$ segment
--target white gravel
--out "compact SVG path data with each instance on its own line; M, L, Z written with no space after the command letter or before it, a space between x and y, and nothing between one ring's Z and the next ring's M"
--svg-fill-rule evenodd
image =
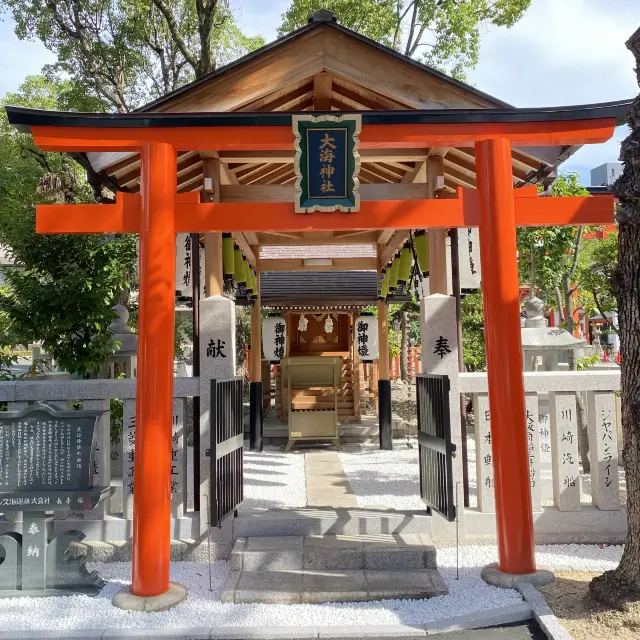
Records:
M252 510L264 510L272 508L297 508L306 506L306 488L304 452L293 451L285 454L280 447L273 447L267 446L262 453L252 452L245 448L244 457L244 483L245 499L240 508L241 511Z
M207 564L171 563L171 579L188 586L189 598L173 609L159 613L124 612L111 606L111 598L121 586L129 583L130 563L114 563L92 565L109 582L97 597L76 596L60 598L20 598L4 599L0 608L0 630L47 630L181 627L238 626L248 627L273 626L420 624L521 602L521 597L516 591L493 588L480 579L480 568L496 559L496 546L462 546L460 550L460 581L455 580L456 548L438 549L438 563L442 574L450 589L449 595L427 600L405 601L394 600L362 603L313 605L234 605L220 603L220 593L228 572L228 563L219 561L212 566L214 589L210 592ZM615 567L623 550L618 546L610 547L571 545L537 547L538 563L564 570L568 565L576 569L599 571Z
M345 452L339 454L342 465L351 486L356 496L359 507L384 507L402 510L424 510L424 504L419 496L419 474L417 440L394 442L394 451L381 451L377 444L365 444L354 447L347 447Z

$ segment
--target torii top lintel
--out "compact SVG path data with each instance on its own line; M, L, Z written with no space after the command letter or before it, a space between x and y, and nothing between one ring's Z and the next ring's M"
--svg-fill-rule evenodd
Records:
M294 113L179 113L91 114L56 112L6 107L10 123L18 129L31 132L37 145L45 151L131 151L153 142L169 143L180 151L223 150L275 150L291 148L294 138L291 126ZM608 140L628 109L630 100L597 104L554 108L516 109L455 109L353 112L362 115L361 148L378 148L434 146L473 146L479 139L506 138L514 145L574 145L600 143Z
M52 151L142 151L156 144L169 145L179 151L280 150L293 148L292 113L190 113L90 114L55 112L6 107L10 123L19 130L31 133L39 148ZM518 109L469 109L359 112L362 118L360 148L472 146L483 140L504 139L512 145L577 145L603 142L612 137L616 125L621 124L631 102L627 101L554 108ZM246 231L307 231L337 229L397 229L477 226L479 222L478 193L473 189L458 189L458 198L434 200L392 200L362 202L360 214L296 215L291 202L254 203L242 202L200 203L198 193L175 195L175 232ZM116 206L92 205L50 205L37 207L37 229L38 233L95 233L139 231L141 195L119 194ZM587 198L536 199L535 189L516 189L515 199L516 225L607 224L613 222L613 199L611 195ZM234 229L228 229L230 219Z

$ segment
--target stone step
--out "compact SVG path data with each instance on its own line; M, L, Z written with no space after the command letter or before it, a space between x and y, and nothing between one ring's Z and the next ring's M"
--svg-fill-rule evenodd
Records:
M338 535L404 534L427 534L430 526L428 514L421 511L398 511L382 509L327 508L301 508L299 509L272 509L259 512L241 512L234 520L234 538L244 537L285 536Z
M237 571L326 570L412 570L436 568L436 551L426 534L399 534L391 535L379 534L375 535L354 535L350 536L334 535L259 537L240 538L236 540L230 559L230 569Z
M419 571L377 571L373 570L311 571L300 570L286 571L231 571L222 592L222 603L245 603L296 604L308 603L351 602L393 599L422 599L448 594L447 586L436 569L424 569Z

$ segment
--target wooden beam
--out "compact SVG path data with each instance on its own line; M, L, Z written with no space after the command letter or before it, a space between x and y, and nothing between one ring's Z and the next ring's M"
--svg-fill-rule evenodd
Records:
M385 246L381 248L380 256L381 264L386 264L396 253L402 246L406 240L409 234L406 230L398 230L400 231L395 231Z
M228 203L253 202L294 202L295 193L294 184L280 185L242 184L244 185L221 185L221 201ZM426 197L427 191L426 184L422 183L408 184L386 183L360 184L360 191L361 201L406 200L411 200ZM286 172L281 176L286 177Z
M292 162L296 153L292 150L283 150L279 151L220 151L219 156L222 162L233 164L261 164L274 162L279 163L287 163ZM426 159L429 150L425 148L420 148L374 149L360 149L360 154L363 161L376 162L392 162L396 161L407 162L414 162ZM233 170L238 171L242 166Z
M433 294L440 293L448 296L446 250L446 244L447 228L433 228L428 231L429 237L429 292ZM444 178L444 160L442 155L431 155L427 160L427 179L428 197L431 201L438 196L438 178Z
M251 246L252 253L258 258L254 266L256 277L257 291L254 293L255 299L251 313L251 373L250 371L251 382L261 382L262 368L261 327L262 322L261 313L261 303L260 280L261 266L259 258L260 249L258 245Z
M332 264L324 265L304 265L305 259L301 258L275 259L261 259L260 263L262 271L323 271L338 270L342 271L355 270L376 270L377 261L375 257L369 258L337 258L325 259ZM315 257L307 260L315 260Z
M325 245L368 244L374 244L377 240L379 233L378 231L364 230L356 236L350 236L335 238L335 234L333 231L321 232L316 231L307 233L306 237L292 233L275 233L270 231L257 233L261 246L281 246L285 245L292 246Z
M259 256L255 254L247 239L247 233L237 232L233 232L232 235L234 241L238 246L244 254L247 260L252 267L256 268L258 262ZM250 235L255 236L255 233Z
M421 160L423 161L416 162L414 168L405 174L401 181L404 184L410 184L416 182L421 182L426 183L426 160Z
M313 75L313 109L320 111L331 111L332 80L332 77L330 73L324 72Z

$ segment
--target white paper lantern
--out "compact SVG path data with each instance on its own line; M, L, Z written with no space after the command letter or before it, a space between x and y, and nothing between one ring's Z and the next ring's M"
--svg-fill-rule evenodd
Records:
M272 363L276 363L285 357L286 345L286 323L283 317L279 316L269 316L262 321L262 350L264 358Z
M354 324L354 335L353 337L356 351L361 361L366 362L377 360L379 356L378 335L378 317L365 313L356 318Z

